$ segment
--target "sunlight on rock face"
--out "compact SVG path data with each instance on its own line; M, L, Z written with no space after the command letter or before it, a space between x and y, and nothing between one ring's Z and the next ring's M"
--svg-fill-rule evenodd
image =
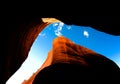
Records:
M61 21L54 18L42 18L42 21L45 22L51 23L56 22L61 22Z

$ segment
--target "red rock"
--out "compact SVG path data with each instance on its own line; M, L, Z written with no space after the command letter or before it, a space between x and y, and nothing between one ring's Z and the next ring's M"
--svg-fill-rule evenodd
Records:
M119 72L119 67L111 60L89 49L82 46L78 45L74 43L66 37L61 36L56 38L53 41L53 46L52 48L48 54L48 56L46 60L43 64L41 68L28 80L26 80L30 82L28 83L22 83L25 84L33 84L31 83L35 84L39 83L44 84L45 82L50 83L55 83L57 79L57 81L77 81L81 82L84 81L91 81L91 82L95 81L99 81L103 82L104 79L106 82L111 81L118 81L119 76L118 74L120 71ZM102 75L102 79L101 77Z

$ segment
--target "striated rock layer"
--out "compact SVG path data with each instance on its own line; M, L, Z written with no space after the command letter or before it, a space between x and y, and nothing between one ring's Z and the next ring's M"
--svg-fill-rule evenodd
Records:
M84 82L85 83L89 81L89 83L95 83L93 84L101 83L110 82L114 82L114 84L117 84L120 79L120 70L118 66L111 60L102 55L98 54L95 52L82 46L78 45L74 43L70 40L62 36L60 37L58 37L53 40L53 47L49 53L48 52L48 56L46 60L40 69L32 76L31 76L30 80L28 80L25 82L22 84L33 84L39 84L39 83L43 84L50 83L48 84L57 83L59 82L63 84L64 83L69 82L80 83ZM29 81L29 83L27 83L27 81Z

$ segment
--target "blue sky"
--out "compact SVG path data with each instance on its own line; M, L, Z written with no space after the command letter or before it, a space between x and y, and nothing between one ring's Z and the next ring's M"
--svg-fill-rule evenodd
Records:
M24 79L28 79L32 74L34 72L40 67L45 60L48 54L48 53L52 47L52 43L53 39L59 36L64 36L71 40L75 43L83 46L103 55L112 60L120 67L120 44L119 46L120 40L120 36L115 36L98 31L90 27L82 26L71 25L67 25L61 22L57 22L49 25L40 33L33 44L26 60L22 65L18 71L7 81L7 84L21 84L21 83Z

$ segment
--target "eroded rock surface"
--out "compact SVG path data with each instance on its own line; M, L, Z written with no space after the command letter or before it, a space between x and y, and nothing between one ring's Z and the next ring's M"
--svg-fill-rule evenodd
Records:
M117 84L120 79L120 70L118 66L111 60L91 50L86 48L83 46L78 45L74 43L70 40L69 39L62 36L60 37L58 37L53 40L53 46L49 53L48 52L48 56L46 60L42 66L31 78L32 78L33 77L32 81L28 79L29 83L23 83L26 84L32 84L32 83L33 80L33 84L39 84L39 83L43 84L47 84L47 83L51 84L59 82L63 84L64 83L68 82L81 83L85 83L89 81L89 83L94 83L92 84L101 83L108 83L113 82L116 84ZM29 82L31 81L31 83Z

